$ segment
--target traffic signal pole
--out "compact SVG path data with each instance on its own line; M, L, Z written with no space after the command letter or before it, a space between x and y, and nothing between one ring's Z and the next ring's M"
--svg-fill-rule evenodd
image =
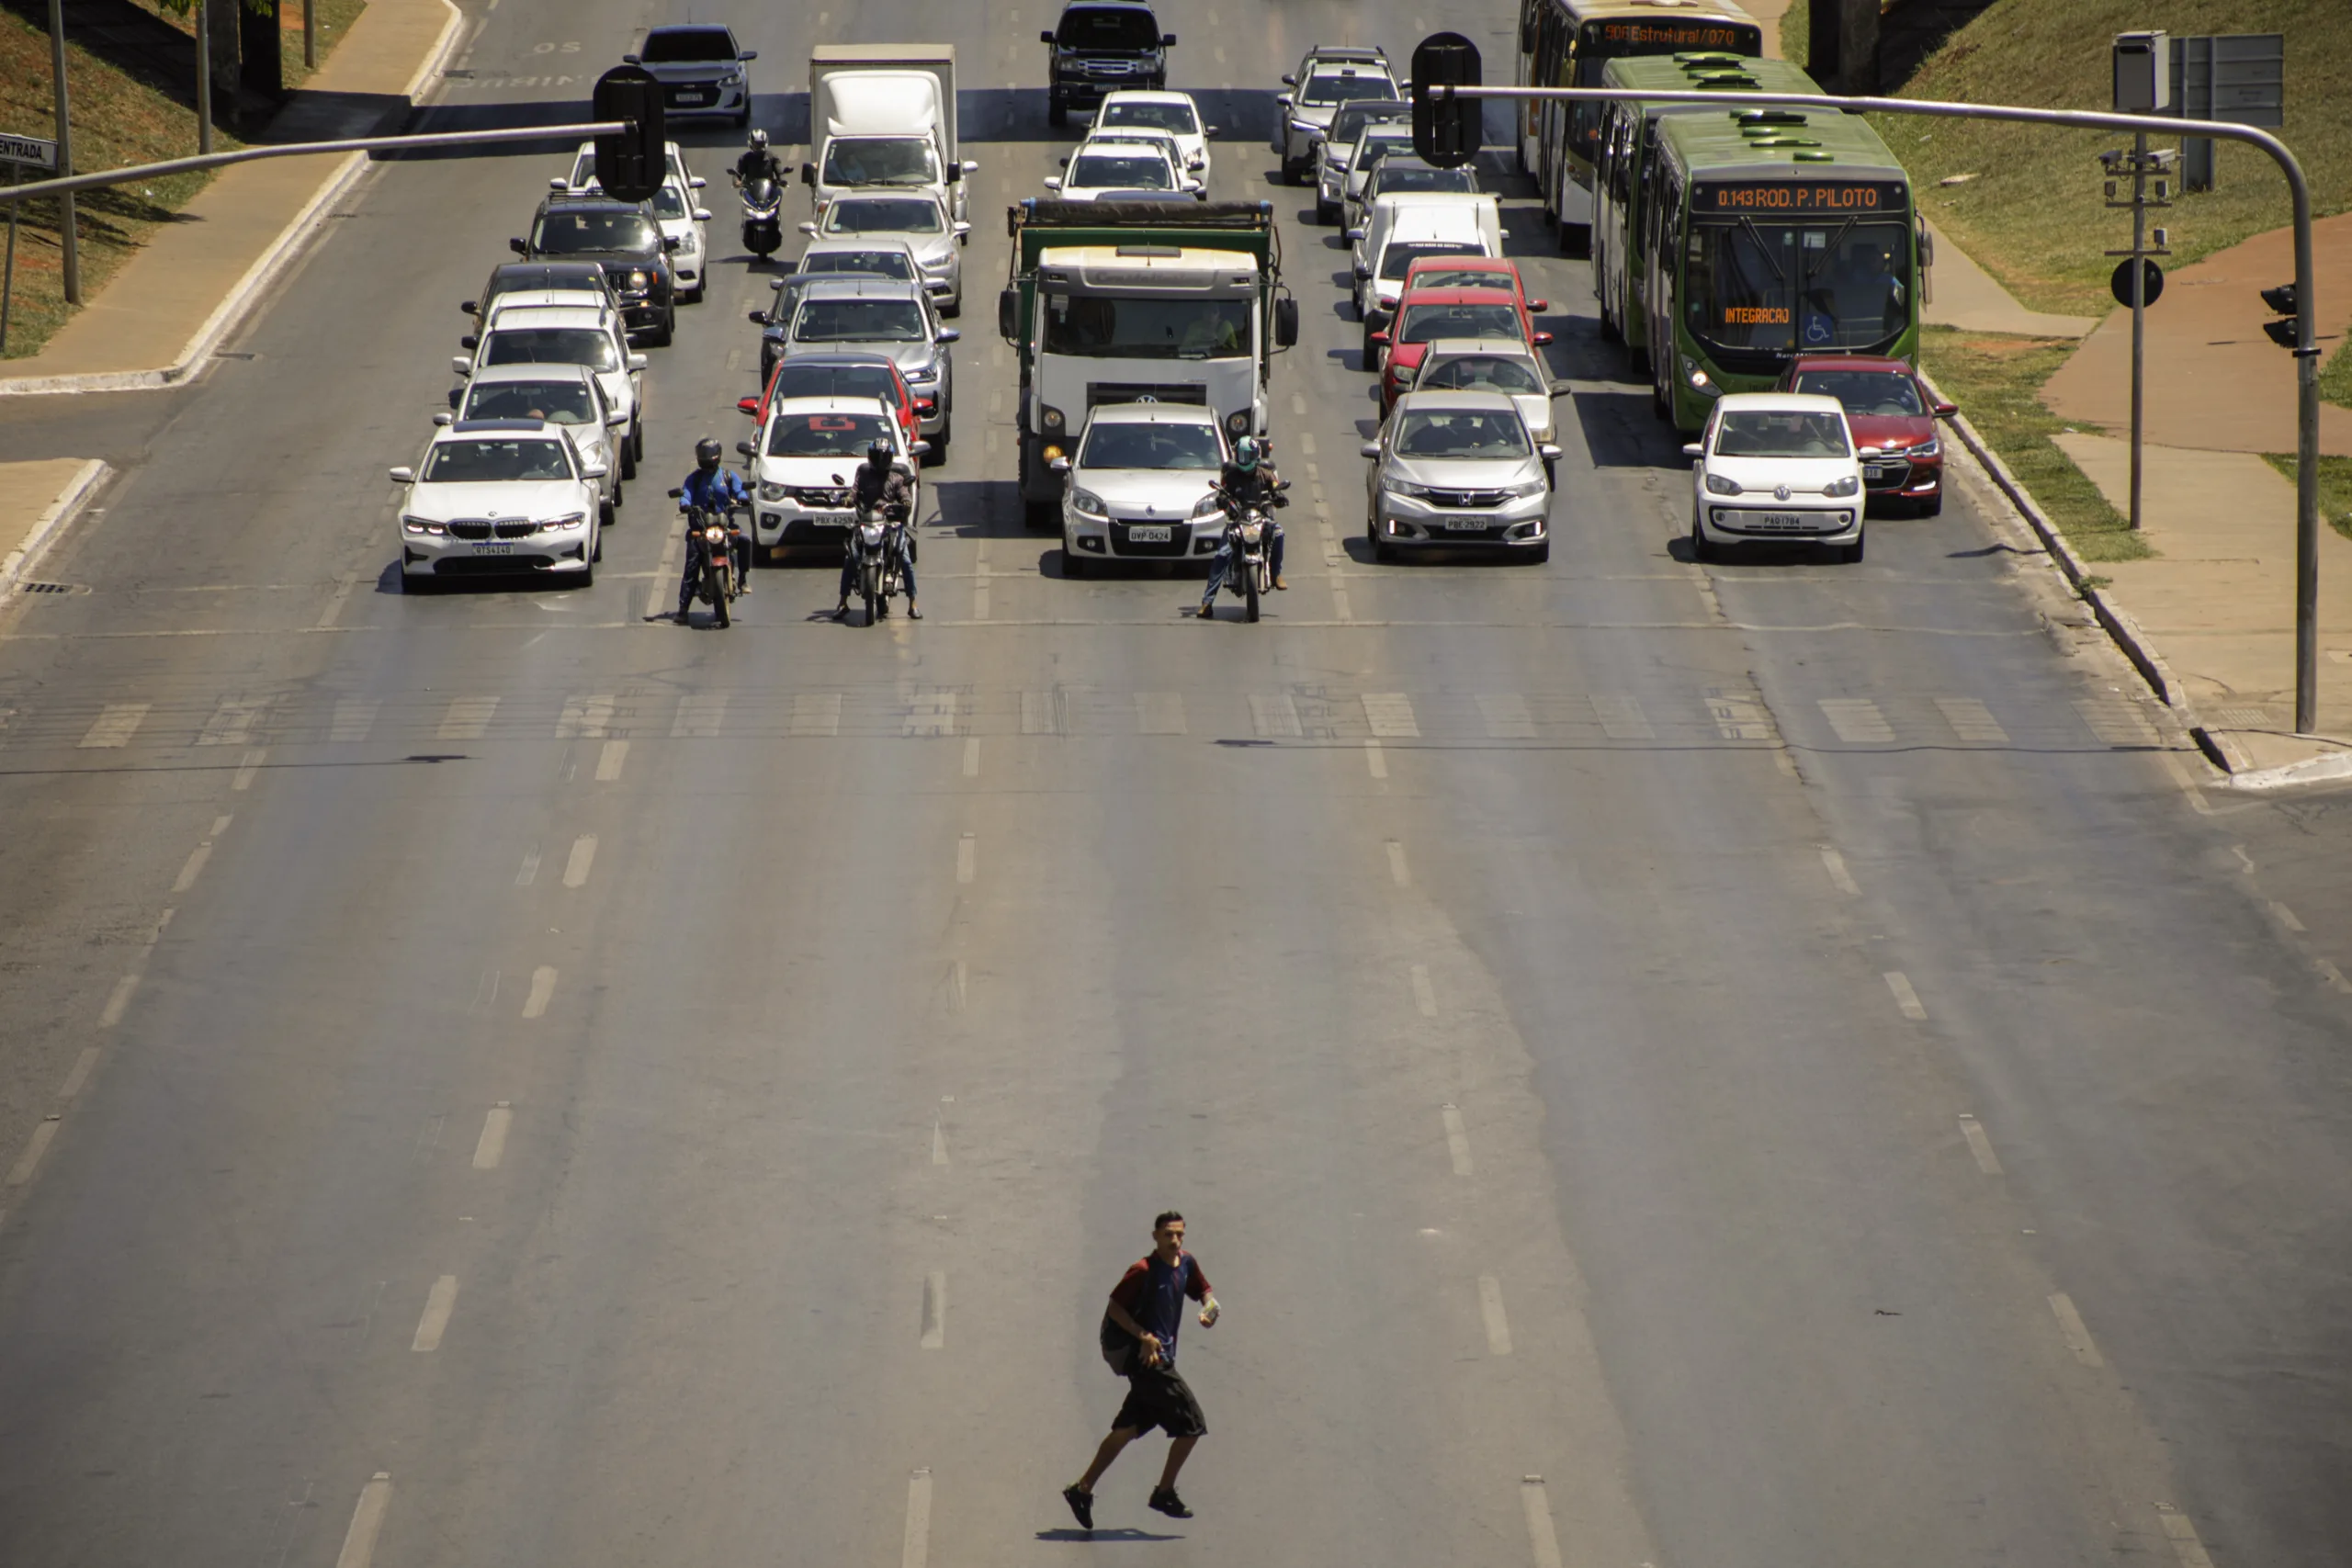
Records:
M2308 736L2316 729L2318 665L2317 616L2319 525L2318 483L2319 400L2311 197L2304 172L2281 140L2259 128L2220 121L2192 120L2153 115L2052 109L1879 97L1722 91L1666 92L1616 88L1555 88L1463 85L1415 82L1415 101L1442 105L1463 98L1664 102L1713 106L1779 107L1973 119L2233 140L2259 148L2278 165L2290 189L2295 273L2295 355L2298 382L2297 559L2295 650L2295 731Z

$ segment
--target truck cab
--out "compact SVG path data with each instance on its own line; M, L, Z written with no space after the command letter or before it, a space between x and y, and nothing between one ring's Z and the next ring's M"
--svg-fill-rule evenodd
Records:
M801 179L812 188L819 211L845 191L925 193L936 196L956 220L967 211L964 180L978 164L960 159L956 107L955 62L953 47L923 45L821 45L813 51L810 65L810 105L813 158L802 165Z

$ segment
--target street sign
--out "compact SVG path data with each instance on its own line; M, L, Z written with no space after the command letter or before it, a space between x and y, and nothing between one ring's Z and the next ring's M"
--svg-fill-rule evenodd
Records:
M2178 117L2273 128L2283 127L2284 39L2282 33L2185 37L2173 41L2170 68L2174 87L2174 111Z
M54 173L59 169L58 144L53 141L0 132L0 163Z
M2165 276L2157 262L2143 257L2140 264L2143 271L2143 305L2154 305L2164 290ZM2118 265L2111 275L2110 290L2118 304L2129 308L2132 304L2132 262L2128 259Z

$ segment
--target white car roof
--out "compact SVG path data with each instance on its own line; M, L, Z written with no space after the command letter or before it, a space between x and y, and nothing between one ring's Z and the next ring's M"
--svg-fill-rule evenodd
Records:
M1184 103L1198 108L1192 95L1182 91L1143 89L1119 89L1104 95L1101 107L1125 102Z
M772 405L769 412L770 417L830 413L866 413L877 415L888 422L895 433L898 428L897 416L890 405L880 399L846 396L819 396L781 399Z
M492 303L492 319L513 309L571 309L603 311L610 309L608 297L596 291L584 289L525 289L508 291L494 297Z
M802 260L812 254L825 254L876 250L900 249L912 255L914 252L914 241L903 232L878 232L867 234L820 234L811 237L802 252Z
M598 385L594 372L584 366L565 362L515 363L481 367L468 380L472 387L520 381L574 380L594 387Z
M1501 392L1470 389L1421 390L1408 391L1399 398L1396 412L1404 412L1408 404L1416 412L1507 412L1519 418L1517 402L1509 395Z
M569 444L571 438L563 425L552 422L524 419L487 419L483 420L462 420L436 429L431 444L437 445L452 440L500 435L539 436Z
M1193 423L1216 428L1217 421L1214 412L1200 404L1158 402L1099 405L1089 412L1087 423Z
M488 331L530 328L606 328L612 326L613 317L609 310L566 307L527 305L514 309L497 308L493 312Z
M1731 393L1718 399L1716 406L1727 412L1803 412L1844 413L1843 406L1838 399L1825 395L1781 392Z
M1518 340L1500 339L1450 338L1430 341L1424 351L1424 367L1440 358L1466 357L1510 357L1534 361L1538 356L1532 348Z

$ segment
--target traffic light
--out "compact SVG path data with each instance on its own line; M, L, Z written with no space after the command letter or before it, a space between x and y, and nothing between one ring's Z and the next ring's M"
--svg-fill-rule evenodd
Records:
M2264 331L2273 342L2290 350L2300 349L2299 293L2297 285L2290 283L2259 291L2265 306L2285 319L2263 322Z
M1416 154L1432 165L1452 169L1475 160L1482 145L1483 99L1454 97L1441 103L1431 97L1430 89L1439 85L1476 85L1482 82L1480 53L1476 44L1459 33L1442 32L1427 37L1415 50L1412 62L1413 142Z
M594 85L592 111L596 121L628 121L628 129L618 134L598 136L594 141L596 179L605 194L619 200L636 202L650 199L666 181L666 136L662 85L651 74L637 65L620 65L605 72Z

